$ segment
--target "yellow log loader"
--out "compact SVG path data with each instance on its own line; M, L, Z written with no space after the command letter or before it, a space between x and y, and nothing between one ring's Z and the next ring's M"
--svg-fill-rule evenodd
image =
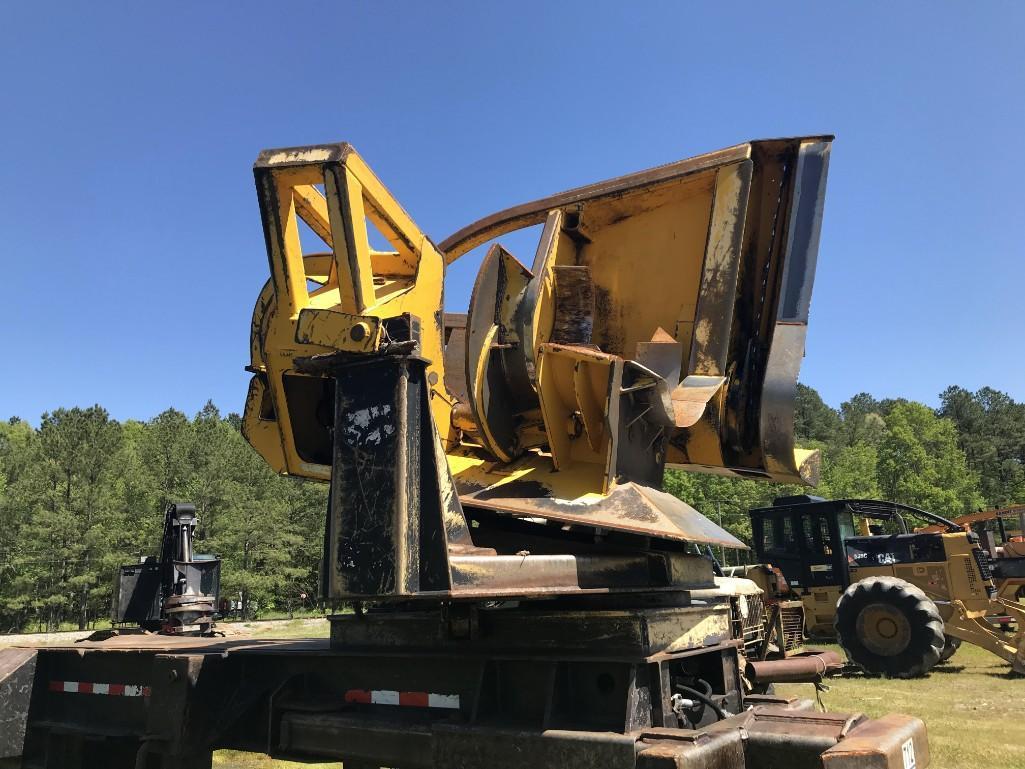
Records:
M254 168L271 275L253 312L244 435L276 472L330 482L323 571L325 599L353 604L355 611L330 618L330 638L296 641L130 638L0 656L0 702L13 695L15 719L0 720L0 756L22 754L24 766L206 768L214 748L255 749L293 760L343 761L347 767L629 769L713 766L727 769L924 767L930 762L924 723L912 717L811 712L812 701L753 693L743 679L791 680L826 660L746 660L763 624L752 585L717 585L707 546L746 546L661 487L665 467L792 483L815 482L818 454L794 449L792 416L815 267L831 136L750 142L534 201L486 217L434 245L349 144L265 150ZM443 313L445 266L505 233L539 224L544 227L529 265L495 242L486 251L465 318Z

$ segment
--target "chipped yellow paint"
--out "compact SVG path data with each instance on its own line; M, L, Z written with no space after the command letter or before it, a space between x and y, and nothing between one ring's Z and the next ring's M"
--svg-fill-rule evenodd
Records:
M298 342L326 347L340 351L370 353L379 349L382 333L380 318L375 316L353 315L335 310L307 308L299 313L296 329L296 338Z
M328 160L331 156L331 150L327 148L298 148L296 149L278 151L266 157L264 162L268 165L272 165L300 163L309 163L322 162Z
M448 451L448 461L457 489L461 492L480 488L499 489L510 484L533 483L551 490L551 496L561 500L586 504L599 502L604 496L600 490L601 469L591 465L579 465L566 471L555 471L550 455L535 451L528 452L510 464L502 464L480 457L478 453L464 448Z

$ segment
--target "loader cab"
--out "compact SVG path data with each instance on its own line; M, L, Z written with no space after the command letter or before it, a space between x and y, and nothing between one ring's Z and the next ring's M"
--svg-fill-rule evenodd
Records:
M848 561L844 544L847 539L856 535L853 513L844 502L834 502L810 495L776 498L772 506L750 511L754 547L760 563L770 563L779 568L793 590L800 594L807 594L816 588L849 584Z
M794 591L804 596L826 587L847 588L853 581L905 564L944 563L948 560L943 535L938 532L910 532L906 516L918 517L944 526L948 532L964 533L958 526L934 514L896 503L873 500L830 500L808 495L776 498L772 506L750 511L754 546L760 562L779 567Z

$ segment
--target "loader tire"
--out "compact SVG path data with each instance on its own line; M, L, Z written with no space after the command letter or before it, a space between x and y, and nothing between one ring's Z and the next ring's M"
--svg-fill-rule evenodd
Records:
M926 674L939 660L945 642L943 621L935 604L920 589L896 577L870 577L850 585L838 601L834 624L837 637L850 660L868 672L895 678L911 678Z
M962 643L961 639L946 635L944 645L940 655L940 662L944 662L950 659L957 651Z

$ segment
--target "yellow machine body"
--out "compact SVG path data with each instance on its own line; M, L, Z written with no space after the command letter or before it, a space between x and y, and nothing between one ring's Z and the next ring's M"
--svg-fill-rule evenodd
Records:
M809 589L808 593L801 593L798 597L802 601L804 609L805 628L808 635L814 637L827 637L832 635L837 603L844 589L839 586L818 586Z
M945 634L979 646L1010 662L1015 673L1025 673L1025 607L1016 601L1008 601L998 597L991 576L982 570L974 552L979 550L966 533L945 533L941 535L946 557L944 561L849 568L851 583L873 576L893 576L915 585L936 603L944 622ZM1015 621L1017 632L1012 636L995 630L985 618L995 614L1008 616ZM812 596L803 596L807 610ZM836 608L835 599L831 605Z
M255 172L271 274L258 299L252 320L249 370L253 372L242 427L247 439L276 472L323 480L330 479L332 403L331 380L299 373L294 361L331 351L374 352L385 339L384 320L409 314L421 320L421 354L430 361L428 372L437 396L431 400L432 413L446 447L455 445L450 416L451 399L443 389L442 322L444 258L349 145L264 151L257 160ZM369 246L368 221L387 239L393 251L375 250ZM318 240L324 250L305 254L300 236L301 228Z
M815 483L818 453L795 449L792 428L796 380L804 347L831 136L752 142L552 196L486 217L434 246L349 144L264 151L254 167L271 275L253 310L250 381L243 434L277 472L324 480L331 478L332 380L296 363L332 354L371 355L389 344L389 323L415 324L418 355L428 360L431 412L461 502L505 513L683 539L744 546L659 488L665 467L784 482ZM541 223L545 225L530 268L495 242L484 257L466 318L443 313L444 266L502 234ZM371 249L373 227L389 242L391 251Z
M1025 608L1016 601L1005 600L997 595L992 579L980 566L975 554L978 549L965 533L945 533L941 535L945 559L932 562L899 563L865 566L849 565L850 584L872 577L896 577L921 589L937 606L944 623L945 634L981 647L1010 662L1015 671L1025 673ZM845 590L844 585L815 585L796 595L803 602L807 634L813 637L827 637L833 635L838 600ZM1015 623L1019 631L1013 636L996 630L985 617L994 615L1009 616Z
M1003 542L995 541L992 531L984 531L984 545L995 560L994 567L994 580L997 586L999 598L1017 604L1020 598L1025 596L1025 541L1022 536L1025 532L1025 505L1013 505L1005 508L980 511L955 518L953 522L964 527L968 532L981 523L984 529L989 522L996 522ZM943 530L941 526L933 525L916 529L921 532L930 532ZM1009 535L1008 528L1019 533L1013 536Z

